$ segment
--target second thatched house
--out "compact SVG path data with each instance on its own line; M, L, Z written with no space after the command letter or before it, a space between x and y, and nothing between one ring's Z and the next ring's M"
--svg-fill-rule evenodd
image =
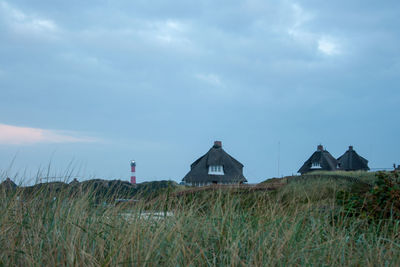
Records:
M191 164L191 169L182 180L184 184L188 185L197 186L212 184L238 184L247 182L246 178L243 175L243 165L223 150L221 141L215 141L214 144L208 152Z
M318 145L317 149L298 171L298 172L302 174L318 170L332 171L337 169L338 162L337 161L328 151L324 149L322 145Z
M353 146L349 146L349 148L342 156L337 159L338 162L338 166L340 170L350 171L361 170L367 171L371 168L368 167L368 160L367 160L356 153L356 152L353 148Z

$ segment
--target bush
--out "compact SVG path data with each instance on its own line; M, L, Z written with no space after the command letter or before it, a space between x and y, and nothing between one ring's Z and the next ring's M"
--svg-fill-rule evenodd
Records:
M377 178L374 186L372 188L368 188L358 185L353 186L350 192L340 191L337 196L337 200L339 204L343 205L345 211L351 216L361 216L370 219L390 219L400 220L400 181L399 174L396 172L391 173L379 172L376 174Z

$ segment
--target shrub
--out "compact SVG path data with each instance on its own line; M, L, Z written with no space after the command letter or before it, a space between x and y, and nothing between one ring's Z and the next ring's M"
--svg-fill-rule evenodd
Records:
M391 218L396 220L400 220L400 181L399 174L396 172L391 173L380 172L376 173L377 179L374 186L372 188L368 188L355 184L350 192L340 191L337 196L337 200L339 204L343 205L345 211L351 216L360 216L372 219L387 219Z

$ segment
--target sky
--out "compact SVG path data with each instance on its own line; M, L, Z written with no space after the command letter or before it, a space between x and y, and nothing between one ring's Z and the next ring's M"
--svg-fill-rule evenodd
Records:
M400 1L345 0L329 1L305 0L190 1L184 0L91 1L71 0L0 0L0 175L22 179L25 184L34 183L37 176L65 177L74 176L81 180L95 178L130 180L129 160L137 160L137 182L170 179L179 182L190 169L190 164L209 150L215 140L221 140L224 149L244 165L244 174L250 183L257 183L268 178L295 174L320 143L335 157L340 157L351 144L359 154L368 159L370 168L391 168L393 163L400 164L400 125L399 120L400 86Z

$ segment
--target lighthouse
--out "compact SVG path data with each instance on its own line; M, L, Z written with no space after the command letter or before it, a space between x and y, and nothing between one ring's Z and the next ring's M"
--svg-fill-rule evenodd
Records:
M130 164L131 168L131 184L136 184L136 176L135 171L136 163L133 159Z

